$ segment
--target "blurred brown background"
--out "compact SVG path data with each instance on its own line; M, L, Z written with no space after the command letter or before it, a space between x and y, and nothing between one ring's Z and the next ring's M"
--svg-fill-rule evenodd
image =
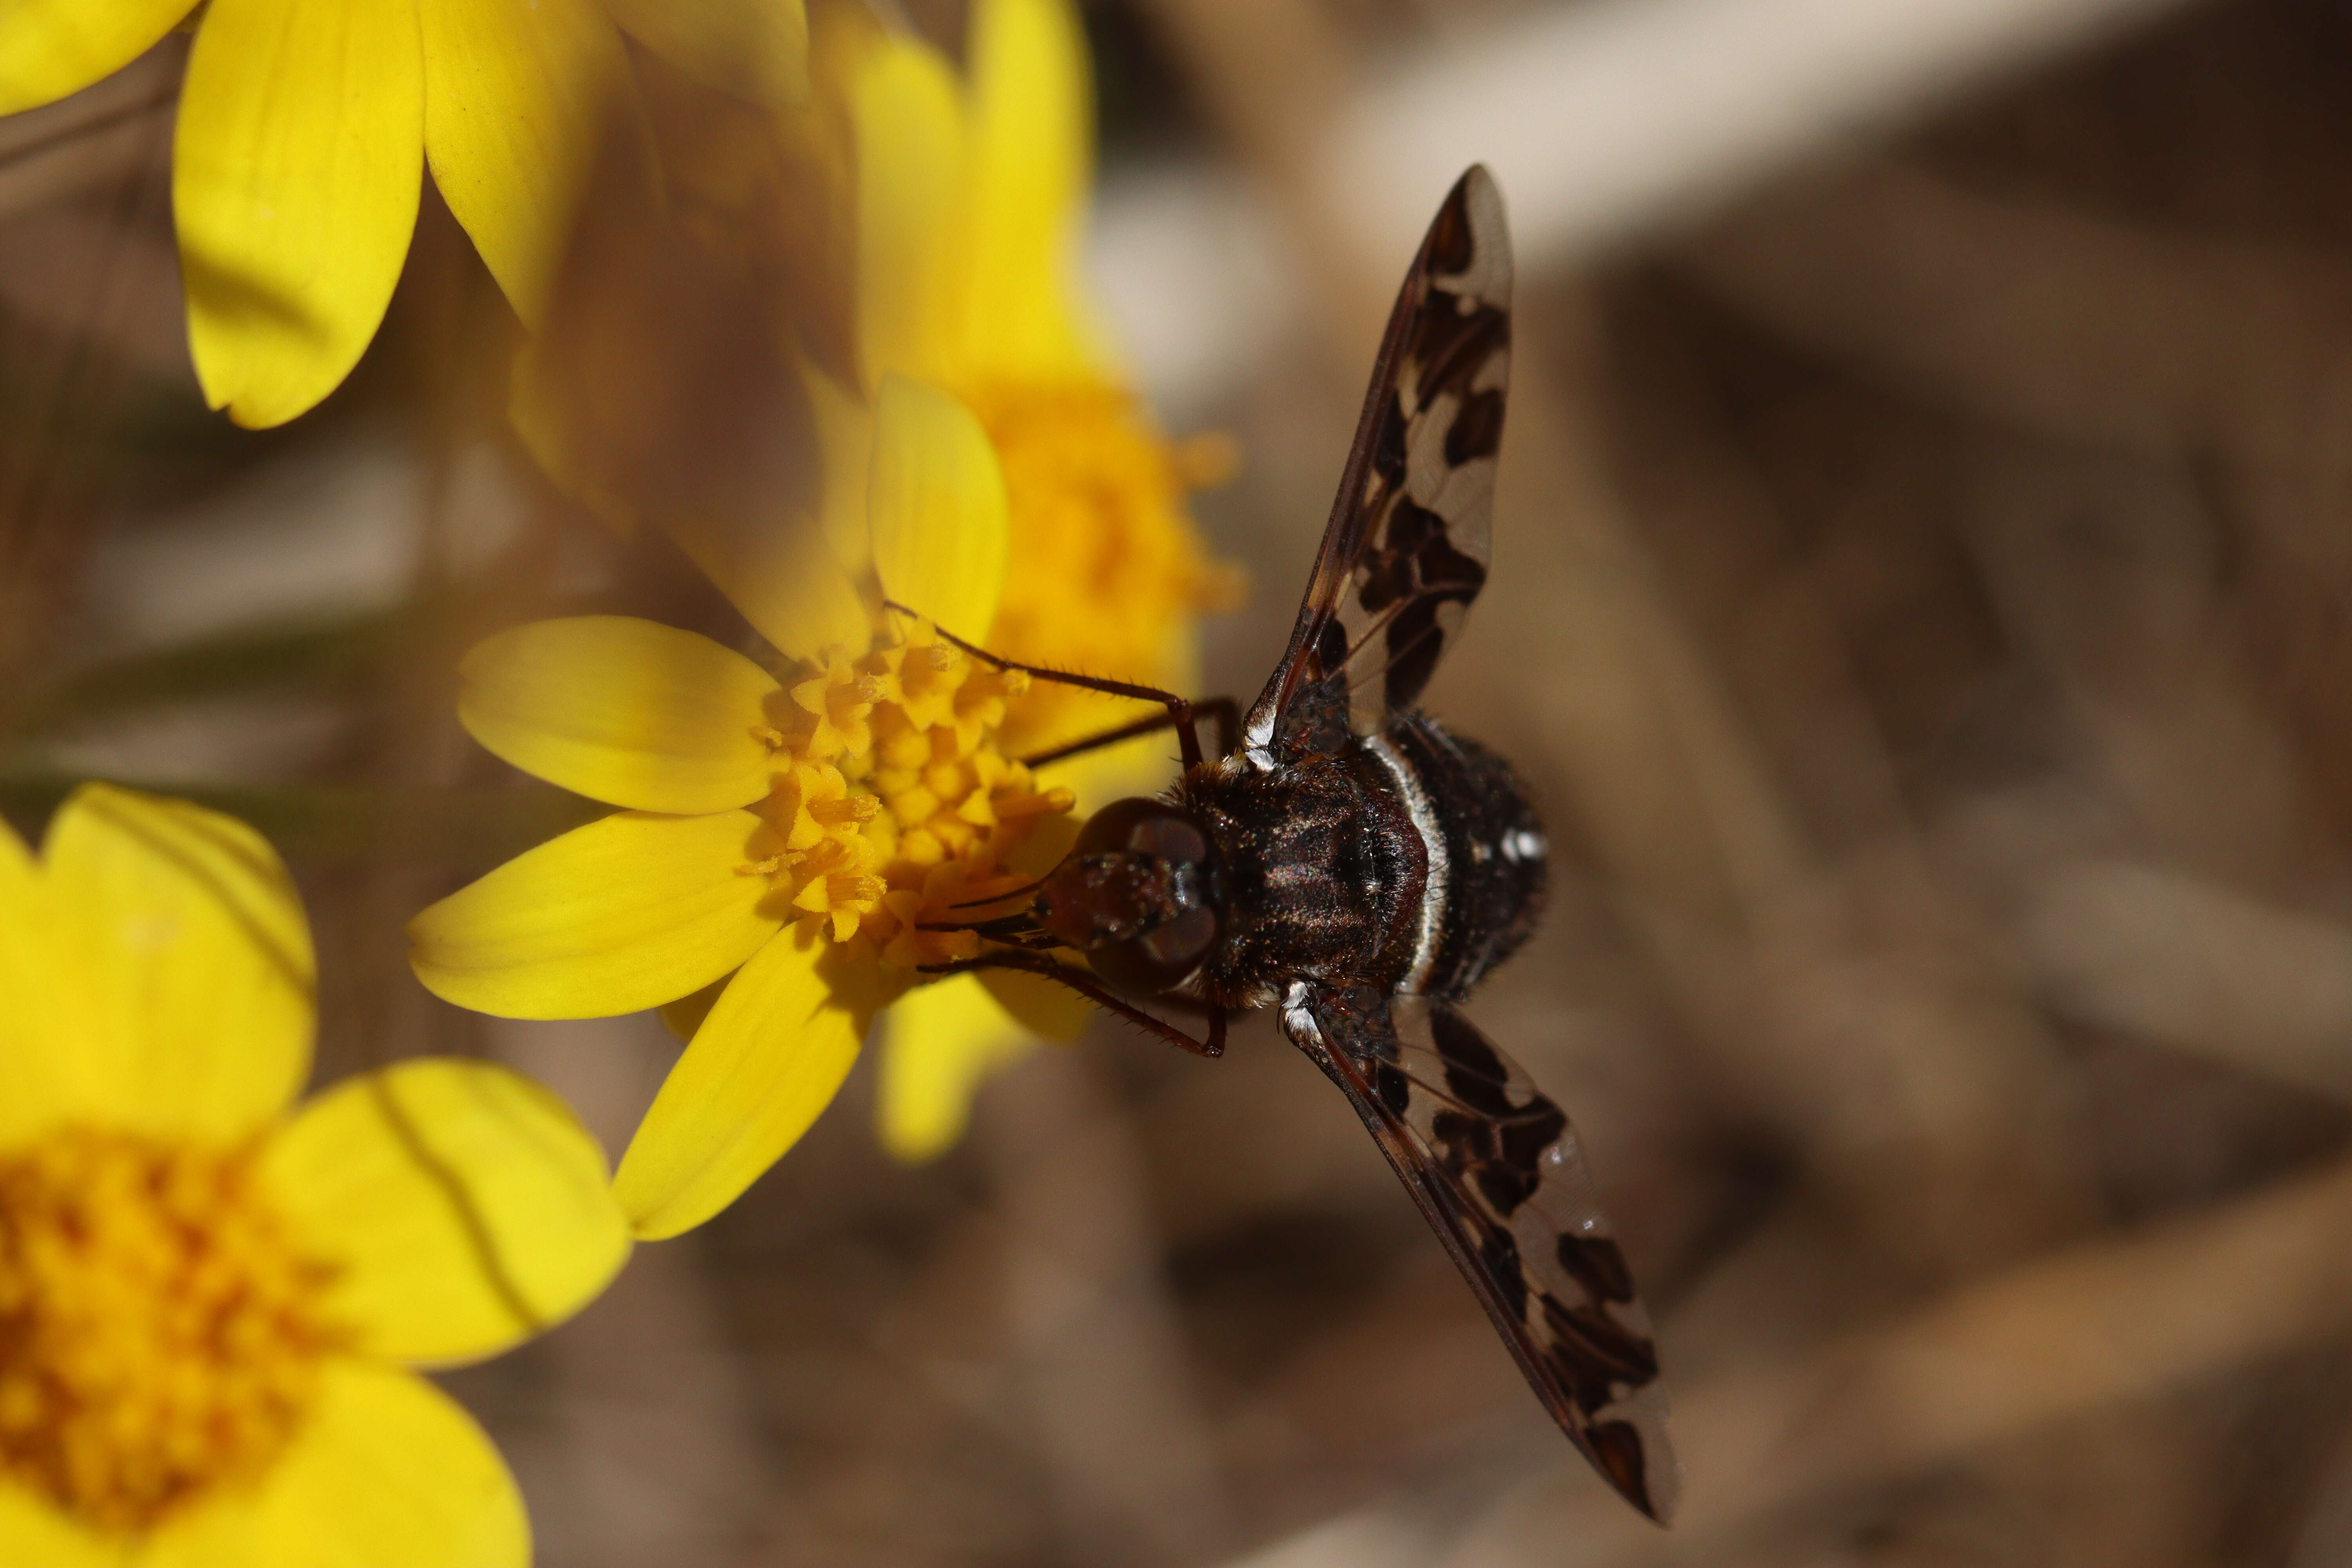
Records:
M1430 706L1517 760L1554 825L1559 878L1546 930L1474 1008L1573 1113L1654 1309L1687 1471L1684 1522L1662 1534L1617 1503L1559 1439L1344 1103L1261 1019L1213 1065L1107 1026L991 1084L964 1147L918 1171L877 1152L867 1071L778 1170L704 1232L644 1249L607 1300L523 1353L451 1377L521 1473L547 1563L1504 1568L1522 1564L2352 1563L2352 10L2337 0L1129 0L1090 6L1106 136L1089 265L1167 424L1236 436L1243 475L1201 506L1213 544L1253 574L1251 608L1211 629L1213 683L1247 697L1278 651L1341 458L1386 296L1445 179L1472 156L1496 164L1521 237L1520 338L1493 582ZM326 1073L422 1049L494 1053L556 1083L617 1151L676 1047L651 1018L526 1026L457 1015L415 986L399 927L424 902L590 809L517 779L463 739L450 713L455 656L486 630L550 610L619 608L733 636L724 605L656 541L618 542L521 462L497 419L512 329L457 228L432 201L388 331L350 386L290 428L252 435L205 414L186 365L168 226L169 58L0 129L0 805L27 830L84 775L199 795L250 816L295 861L321 933ZM906 7L952 47L956 5Z

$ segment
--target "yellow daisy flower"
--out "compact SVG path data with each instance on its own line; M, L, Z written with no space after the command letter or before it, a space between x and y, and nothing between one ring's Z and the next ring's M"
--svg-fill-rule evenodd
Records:
M772 124L786 161L854 164L852 212L833 218L855 234L856 378L847 387L813 368L804 376L822 445L822 543L741 518L646 508L773 645L793 648L864 634L864 613L839 585L867 568L868 490L877 473L880 388L914 381L955 398L973 413L1007 494L1011 572L987 616L963 620L926 604L940 626L1018 661L1190 690L1195 685L1198 614L1235 595L1234 574L1209 563L1186 511L1187 489L1217 476L1217 443L1171 444L1129 390L1129 375L1096 329L1074 266L1091 163L1090 91L1081 28L1064 0L979 0L971 12L969 85L936 49L847 8L819 8L814 47L814 105ZM892 1009L877 1100L883 1142L902 1158L929 1158L961 1136L976 1084L1046 1037L1073 1038L1091 1015L1080 1000L1031 975L1000 974L924 986ZM550 470L616 524L636 520L596 474L597 439L570 430L537 347L517 363L516 426ZM1008 697L999 742L1005 756L1034 754L1135 718L1134 704L1043 681ZM1056 763L1051 779L1087 808L1167 783L1171 747L1160 737ZM755 233L761 222L747 207L729 220Z
M208 400L244 426L275 426L309 410L342 381L375 333L409 248L425 168L523 320L537 320L574 201L609 112L629 112L630 79L621 29L705 81L774 100L803 89L807 26L799 0L211 0L198 15L177 117L173 188L195 367ZM0 114L35 107L75 92L121 68L192 16L191 0L13 0L0 10Z
M972 658L937 636L937 625L989 625L1007 580L1005 487L979 422L950 396L896 379L879 389L865 550L881 584L926 619L876 608L817 548L798 587L807 613L773 628L786 667L775 672L705 637L626 616L593 616L530 624L490 638L465 659L460 719L487 749L539 777L624 809L537 847L425 910L411 923L412 962L423 984L452 1003L503 1016L542 1018L609 1016L672 1004L719 986L621 1162L614 1190L640 1237L671 1237L719 1211L793 1143L837 1092L877 1013L922 980L921 967L972 955L974 935L922 930L957 906L1024 885L1068 840L1042 829L1069 812L1069 791L1044 786L1002 746L1007 707L1027 689L1026 678Z
M310 1068L314 973L308 932L297 895L268 846L242 824L192 805L91 784L66 803L37 857L0 826L0 1561L44 1567L389 1568L402 1563L526 1564L530 1533L519 1492L494 1447L462 1408L407 1368L495 1354L572 1313L607 1283L630 1247L595 1144L551 1094L482 1062L420 1058L344 1082L289 1111Z
M872 442L871 389L898 375L949 391L978 416L1005 478L1014 570L989 622L945 626L1011 659L1187 690L1197 685L1197 616L1237 596L1235 574L1210 563L1186 510L1187 490L1216 479L1226 461L1215 441L1171 445L1130 390L1130 377L1098 330L1075 267L1092 160L1091 93L1082 29L1066 0L978 0L970 16L968 85L937 50L905 34L879 34L864 47L819 52L850 61L845 92L856 169L858 347L866 394L848 395L820 376L810 378L824 452L826 532L854 567ZM1046 1037L1071 1038L1090 1016L1086 1005L1043 981L965 976L909 997L887 1037L878 1111L885 1145L908 1160L936 1155L961 1136L977 1082ZM1058 684L1037 683L1010 703L1003 734L1008 754L1033 754L1136 718L1135 705ZM797 610L792 580L724 534L687 521L674 532L726 593L771 638ZM1148 739L1062 763L1053 776L1087 808L1164 785L1171 773L1165 739Z

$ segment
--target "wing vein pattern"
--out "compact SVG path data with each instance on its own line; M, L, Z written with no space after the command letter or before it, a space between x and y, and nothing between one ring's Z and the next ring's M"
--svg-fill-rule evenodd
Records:
M1284 1005L1284 1032L1339 1086L1465 1277L1546 1408L1596 1468L1633 1504L1662 1523L1671 1516L1680 1482L1649 1321L1586 1169L1576 1133L1555 1102L1447 1001L1413 994L1381 994L1366 986L1338 992L1301 983Z
M1244 745L1265 758L1333 752L1351 736L1370 735L1417 699L1486 579L1490 552L1493 491L1508 382L1512 265L1500 194L1483 168L1472 168L1447 196L1407 275L1386 330L1360 423L1290 644L1244 726Z
M1297 979L1284 995L1282 1028L1342 1089L1473 1289L1545 1407L1599 1472L1642 1511L1664 1522L1680 1487L1649 1323L1564 1114L1443 995ZM1487 577L1495 478L1508 383L1512 261L1500 195L1485 169L1472 167L1451 191L1407 274L1385 331L1355 437L1287 649L1242 726L1247 762L1265 772L1385 741L1416 701ZM1434 863L1445 805L1419 796L1409 813Z

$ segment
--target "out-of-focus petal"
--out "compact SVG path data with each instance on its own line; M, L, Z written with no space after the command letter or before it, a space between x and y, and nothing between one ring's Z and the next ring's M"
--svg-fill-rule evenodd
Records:
M314 963L309 931L298 894L274 850L246 824L199 806L89 784L71 796L50 827L42 861L53 972L39 982L62 993L55 1018L67 1031L39 1047L68 1060L57 1084L69 1101L57 1109L143 1129L233 1141L261 1128L292 1100L308 1074L314 1018Z
M656 1240L691 1229L724 1208L792 1146L835 1095L887 992L871 962L858 963L854 950L826 942L812 922L803 922L764 947L730 982L665 1082L622 1160L614 1190L639 1237Z
M43 1568L121 1568L122 1554L120 1542L94 1534L24 1488L0 1480L0 1563L37 1564Z
M1095 1004L1076 992L1040 975L1002 969L979 972L979 979L998 1007L1027 1032L1048 1041L1066 1043L1076 1040L1102 1012Z
M0 114L11 114L56 100L92 84L131 62L164 36L193 7L190 0L13 0L0 11Z
M515 354L509 373L509 421L539 467L622 538L634 538L641 523L635 506L595 475L595 466L584 458L582 440L572 421L562 357L551 353L546 334L530 338Z
M605 0L618 25L648 48L703 83L759 103L772 106L803 101L809 90L809 36L807 17L801 0Z
M821 373L811 368L804 379L819 443L817 516L778 526L773 519L731 517L705 510L667 509L656 514L664 531L765 638L790 658L811 660L837 646L855 658L868 649L873 617L852 580L867 558L864 497L870 461L869 415ZM562 458L556 422L542 420L526 434L545 460ZM592 495L587 499L611 522L633 521L635 512L617 496ZM550 469L576 479L583 464Z
M960 293L959 272L970 263L958 237L965 195L964 121L960 91L950 66L934 50L919 41L895 35L877 44L857 66L850 97L856 159L859 337L863 373L871 390L891 373L934 380L950 378L958 369L953 357Z
M213 0L192 49L175 125L173 193L194 363L209 402L247 426L275 426L307 411L341 383L376 332L409 247L420 195L425 97L415 0Z
M1092 110L1085 41L1075 10L1066 0L979 0L972 12L970 38L972 105L965 291L961 325L968 361L995 374L1052 375L1088 365L1087 327L1076 313L1076 248L1090 172Z
M1082 817L1121 797L1154 795L1172 783L1179 770L1173 740L1165 733L1118 742L1053 763L1041 773L1041 782L1070 789L1076 798L1076 814ZM1197 685L1173 685L1171 689L1197 689Z
M817 528L748 528L737 522L697 518L664 518L663 526L671 538L763 637L790 658L811 660L829 647L841 647L854 657L867 650L872 634L872 616Z
M961 1139L969 1122L972 1098L983 1078L1035 1048L1037 1037L1005 1013L975 974L962 974L915 988L894 1003L887 1015L877 1089L877 1132L885 1150L902 1161L920 1163L945 1152Z
M528 323L537 326L583 185L608 123L636 121L625 47L610 16L596 0L410 0L422 28L425 88L423 143L436 185L513 306Z
M761 911L769 879L746 868L762 854L763 824L750 812L731 811L694 817L621 812L569 832L519 857L422 912L410 922L412 966L425 987L456 1005L500 1016L545 1019L615 1016L659 1005L697 990L741 963L771 938L781 921Z
M310 1250L338 1266L328 1310L355 1333L357 1352L404 1362L446 1363L496 1353L568 1318L600 1292L625 1261L631 1246L599 1146L559 1098L534 1081L490 1063L423 1058L347 1080L310 1102L265 1148L262 1164L278 1206L300 1230Z
M535 622L498 634L469 651L460 667L465 684L457 704L461 722L480 744L518 768L593 799L646 811L697 815L746 806L771 788L772 752L755 731L773 720L767 701L781 690L776 680L750 659L701 636L633 617L602 616Z
M1005 486L993 447L976 416L951 395L895 375L884 381L877 403L873 468L867 493L875 567L887 595L968 639L985 637L1003 595L1009 540Z
M432 1564L443 1568L527 1568L530 1556L530 1529L520 1491L497 1449L463 1407L412 1373L354 1360L338 1360L327 1367L318 1402L289 1447L251 1491L231 1491L168 1522L127 1560L135 1568L385 1568L389 1564Z
M854 395L821 373L812 371L806 378L821 456L823 489L817 508L822 531L835 558L850 574L861 571L871 562L866 496L872 461L873 414L870 404L861 395Z

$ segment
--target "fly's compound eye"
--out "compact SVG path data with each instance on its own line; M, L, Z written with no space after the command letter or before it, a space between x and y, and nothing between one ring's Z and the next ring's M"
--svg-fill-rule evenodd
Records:
M1189 814L1162 801L1142 797L1131 797L1114 802L1094 815L1082 829L1072 854L1078 856L1121 852L1139 854L1178 864L1202 865L1210 858L1208 836Z
M1149 996L1172 989L1196 968L1215 942L1219 923L1212 909L1197 905L1140 936L1093 949L1085 955L1096 973L1113 989L1133 995Z
M1112 803L1088 819L1062 868L1050 879L1039 900L1042 926L1062 941L1084 952L1091 967L1106 984L1121 992L1145 997L1172 989L1197 968L1217 941L1220 922L1208 892L1211 840L1205 829L1188 813L1161 800L1135 797Z

